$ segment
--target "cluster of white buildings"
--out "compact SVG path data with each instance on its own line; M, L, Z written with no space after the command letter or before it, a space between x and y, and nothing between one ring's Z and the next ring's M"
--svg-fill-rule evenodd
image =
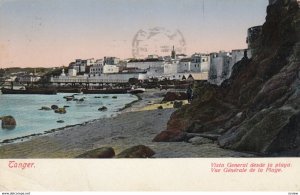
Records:
M118 81L127 82L131 78L136 78L140 80L143 80L156 78L160 80L166 79L171 80L184 80L191 76L195 78L199 78L202 80L208 80L212 83L218 84L225 77L230 76L230 70L235 63L244 57L244 50L234 50L231 52L222 52L206 54L202 53L196 53L190 56L182 54L176 54L175 50L173 50L171 56L160 57L158 56L152 55L145 59L135 59L121 60L115 57L104 57L104 59L88 59L84 60L78 59L73 62L71 62L68 68L68 73L63 72L59 78L51 78L53 82L65 81L78 79L101 80L105 83L105 79Z
M27 83L31 83L38 82L41 78L42 77L35 72L33 73L23 72L25 71L19 71L21 72L12 73L8 76L4 78L2 78L3 81L10 82L14 82Z
M206 54L200 53L196 53L190 56L180 54L176 54L174 49L171 56L160 57L158 56L149 56L145 59L130 59L122 61L115 57L106 57L103 59L85 59L87 60L76 59L75 62L71 62L68 68L68 73L63 72L59 78L52 78L52 82L67 82L67 80L84 79L97 80L105 82L106 78L108 83L112 80L126 82L131 78L136 78L140 80L143 80L156 78L160 80L166 79L171 80L184 80L191 76L197 78L201 78L201 80L209 80L213 83L217 84L223 79L224 75L229 77L230 75L229 71L235 63L244 57L244 50L234 50L231 52L223 52Z
M230 77L231 72L233 65L245 57L251 58L251 54L255 49L255 41L259 35L261 30L261 26L248 28L248 38L247 36L248 49L243 49L233 50L230 52L221 51L216 53L195 53L190 56L183 54L176 54L174 46L170 56L164 56L150 55L144 59L130 59L122 60L116 57L105 57L102 59L77 59L69 64L67 75L63 72L59 78L52 78L51 82L59 82L63 80L65 82L77 79L81 79L105 82L127 82L131 78L135 78L141 80L151 79L156 78L160 80L166 79L171 80L184 80L191 76L195 79L206 80L213 84L221 84L222 81Z

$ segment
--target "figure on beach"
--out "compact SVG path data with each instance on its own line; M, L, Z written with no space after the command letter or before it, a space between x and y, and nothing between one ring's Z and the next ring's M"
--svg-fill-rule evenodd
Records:
M191 85L189 85L189 86L186 93L187 93L188 102L191 103L191 102L193 98L193 90Z

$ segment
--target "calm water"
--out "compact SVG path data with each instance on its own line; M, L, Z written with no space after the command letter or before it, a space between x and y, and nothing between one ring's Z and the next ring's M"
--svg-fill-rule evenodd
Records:
M137 97L129 94L105 95L107 94L79 94L74 97L79 99L85 97L84 102L66 101L63 97L73 94L65 94L61 93L56 95L7 95L0 94L0 116L7 115L11 115L16 119L17 125L15 129L11 130L2 129L0 125L0 141L17 137L29 135L35 133L42 133L47 130L63 127L69 125L79 124L91 120L106 117L110 117L117 114L117 111L125 105L137 99ZM60 114L56 113L52 110L48 111L42 110L38 110L43 106L51 107L51 105L58 105L59 107L70 106L66 108L67 112L66 114ZM104 112L98 111L98 107L106 106L108 110ZM58 120L63 120L65 123L57 123ZM117 96L117 99L113 99L112 96ZM95 98L95 96L99 96L102 98ZM103 96L108 96L108 98L103 98Z

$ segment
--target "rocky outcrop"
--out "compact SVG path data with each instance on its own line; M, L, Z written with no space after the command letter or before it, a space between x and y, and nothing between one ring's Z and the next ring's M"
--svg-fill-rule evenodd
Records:
M183 102L181 101L175 101L173 104L173 108L181 108L183 104Z
M107 111L107 107L105 106L103 106L99 108L98 111Z
M134 146L123 151L115 157L120 158L148 158L152 157L155 153L153 150L146 146L142 145L136 145L138 146Z
M14 129L16 126L16 121L14 117L9 115L10 116L4 116L0 117L1 123L1 127L4 129Z
M182 92L167 92L162 101L163 103L166 102L178 100L186 100L187 98L187 94Z
M163 109L163 106L161 105L156 108L158 109Z
M201 137L194 137L190 139L189 138L188 142L193 144L194 145L210 144L213 143L213 140Z
M52 109L46 106L42 106L39 110L43 110L48 111Z
M155 138L151 141L158 142L178 142L185 141L186 139L186 133L182 131L178 130L179 131L174 131L168 130L166 131L162 131L161 133L154 137Z
M103 147L101 148L95 149L82 154L76 157L77 158L113 158L115 156L115 152L113 148L109 147Z
M61 114L65 114L66 112L66 111L65 107L61 108L58 108L53 111L56 113Z
M266 155L289 155L296 156L300 155L300 78L300 44L299 40L300 32L300 19L299 6L296 0L278 0L273 2L268 6L266 21L262 27L262 32L255 55L250 59L245 58L234 65L231 76L219 86L215 86L204 82L195 87L195 98L191 105L186 105L172 114L166 130L156 137L165 137L159 141L168 141L172 140L178 136L179 132L188 133L220 133L218 140L220 146L229 149L259 153Z
M51 109L55 110L59 108L57 105L53 105L52 104Z

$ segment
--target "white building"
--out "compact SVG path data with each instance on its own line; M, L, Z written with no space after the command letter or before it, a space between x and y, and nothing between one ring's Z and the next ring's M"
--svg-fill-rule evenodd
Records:
M165 63L164 66L164 74L167 75L172 75L177 73L178 71L178 61L169 61Z
M26 75L19 77L17 77L18 81L22 83L30 83L39 81L41 78L42 77L32 75L31 73L30 75Z
M232 50L231 55L231 60L229 68L230 72L229 71L229 76L231 75L232 69L234 65L235 64L241 60L242 60L245 55L245 51L247 56L249 55L247 54L251 51L250 50L244 49L235 49L237 50Z
M77 76L77 70L75 69L68 69L68 76L72 77ZM63 75L62 74L62 76L63 76Z
M86 66L91 66L95 64L95 59L93 58L89 59L86 59Z
M120 59L116 57L110 57L106 56L105 58L104 56L104 64L115 65L117 65L119 63Z
M98 83L126 83L128 82L130 78L135 78L141 80L146 79L145 74L141 73L118 73L114 74L103 74L99 76L93 76L83 75L72 77L74 76L67 76L51 77L50 83L51 82L55 84L59 83L63 85L63 83L67 84L74 83L90 83L91 86L96 85L98 85Z
M147 59L158 59L160 57L157 55L148 55Z
M176 54L176 59L180 59L187 58L187 55L185 54Z
M103 60L101 59L99 59L95 61L94 64L90 66L90 72L89 74L93 76L100 75L103 73Z
M87 64L87 60L77 59L76 58L75 62L71 62L69 65L69 69L74 69L78 72L76 73L85 73Z
M210 58L209 54L204 54L196 53L191 56L191 60L190 71L193 72L208 72L210 65Z
M164 66L164 61L160 59L154 58L150 59L146 58L148 59L134 59L127 62L127 67L130 68L136 68L140 69L145 70L152 68L163 68Z
M225 79L229 78L231 70L230 68L231 58L231 54L228 52L221 51L218 53L211 53L210 56L210 62L209 77L209 81L210 83L220 85Z
M151 67L147 69L147 73L146 74L148 78L157 78L162 77L162 76L164 73L164 66L160 66L162 67Z
M191 68L191 60L192 62L191 58L184 58L182 59L178 62L177 73L181 73L190 72Z
M103 67L103 73L106 74L118 73L119 71L119 67L115 65L111 65L105 64Z

